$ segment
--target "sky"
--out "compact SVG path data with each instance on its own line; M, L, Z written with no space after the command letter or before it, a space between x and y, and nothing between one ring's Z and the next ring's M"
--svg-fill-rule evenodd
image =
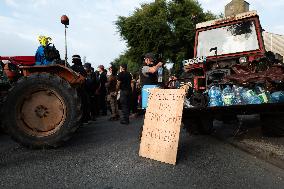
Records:
M94 67L102 64L106 66L121 54L127 49L126 43L121 38L114 23L119 16L128 16L143 3L153 2L155 0L0 0L0 56L15 56L34 55L38 45L37 37L40 35L46 35L51 37L54 44L61 54L61 58L64 58L64 26L60 22L60 18L64 13L70 18L70 24L67 30L68 55L70 63L72 54L78 54L82 57L86 57L87 62L91 62ZM284 0L246 0L251 4L250 9L258 11L261 20L262 26L266 31L279 34L284 34L284 21L282 17L284 8ZM224 6L231 0L218 0L199 0L203 8L217 14L224 13Z

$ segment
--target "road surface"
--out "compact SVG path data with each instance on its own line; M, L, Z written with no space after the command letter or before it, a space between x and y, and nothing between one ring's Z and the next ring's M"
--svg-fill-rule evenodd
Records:
M176 166L169 165L143 158L138 156L139 144L138 136L140 128L143 124L143 118L132 120L129 126L121 125L117 122L109 122L104 118L99 118L97 122L82 126L72 139L64 146L58 149L44 150L34 150L26 149L13 142L6 136L0 134L0 188L100 188L104 189L119 188L259 188L283 188L284 184L284 170L276 167L212 137L208 136L190 136L183 130L181 134L177 164Z

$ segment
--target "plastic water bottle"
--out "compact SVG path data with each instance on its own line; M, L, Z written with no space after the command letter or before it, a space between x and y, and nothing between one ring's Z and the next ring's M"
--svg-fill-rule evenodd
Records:
M253 90L249 89L243 89L241 93L242 99L244 100L245 104L262 104L262 101L260 99Z
M220 88L215 86L212 86L208 92L209 98L209 106L212 107L219 106L223 106L222 97L222 92Z
M163 82L163 69L161 66L158 70L158 82L161 83Z
M275 92L271 94L271 102L274 103L283 103L284 101L284 91L277 91L279 92Z
M258 96L262 103L268 103L270 100L270 94L265 91L262 87L258 86L257 86L255 91L256 91L257 96Z
M222 98L224 106L230 106L234 104L234 102L235 96L233 91L231 87L230 86L226 86L222 93Z
M244 104L241 94L241 93L243 89L243 87L239 87L235 85L232 87L233 94L234 92L234 98L235 96L233 103L235 105L240 105Z

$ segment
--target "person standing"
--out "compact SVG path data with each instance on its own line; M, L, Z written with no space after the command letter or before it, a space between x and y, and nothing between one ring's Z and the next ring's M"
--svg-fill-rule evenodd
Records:
M102 112L102 115L105 116L107 115L107 107L106 100L107 88L106 90L107 77L106 72L103 65L99 65L98 67L97 74L97 78L99 82L99 86L96 91L96 93L98 96L99 104L99 108Z
M157 73L159 68L163 66L163 64L164 63L160 62L156 65L154 65L155 59L155 57L153 53L146 53L144 57L144 62L142 68L140 72L140 82L142 87L145 85L157 85L158 83L158 73Z
M155 61L155 57L153 53L146 53L144 57L144 63L140 71L140 81L142 89L142 109L146 109L148 104L148 101L149 89L153 88L157 88L159 83L158 80L158 70L162 67L163 63L161 62L155 65L154 63Z
M96 112L96 108L95 108L97 105L95 99L95 92L97 84L96 77L91 65L91 63L85 63L84 65L85 71L86 69L87 75L85 85L86 91L89 97L90 103L90 110L91 120L93 121L97 120L95 118Z
M84 85L80 86L77 89L78 94L81 99L82 103L82 112L83 110L82 121L84 123L89 123L87 122L91 119L90 112L90 99L88 94ZM72 57L72 61L73 65L71 67L72 70L76 72L85 77L87 77L87 73L83 66L81 61L81 57L78 55L73 55Z
M108 120L113 121L117 121L119 118L118 108L117 99L116 87L117 83L117 68L113 65L111 65L110 69L109 67L110 76L108 77L107 88L108 94L107 98L110 104L111 114L111 118Z
M73 65L71 67L72 70L80 74L85 77L87 77L87 73L84 68L82 64L81 57L78 55L73 55L72 57L72 61Z
M120 67L120 72L118 75L118 79L116 91L120 91L120 101L122 114L120 123L123 124L129 124L130 105L131 95L131 89L132 91L131 84L132 77L131 75L127 70L127 64L122 64Z

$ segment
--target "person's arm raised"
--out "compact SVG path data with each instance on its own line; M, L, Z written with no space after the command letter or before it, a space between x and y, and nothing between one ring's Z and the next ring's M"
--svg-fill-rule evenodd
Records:
M151 67L150 66L148 71L149 73L153 73L157 72L157 71L161 66L162 68L163 63L161 62L160 62L155 66Z

